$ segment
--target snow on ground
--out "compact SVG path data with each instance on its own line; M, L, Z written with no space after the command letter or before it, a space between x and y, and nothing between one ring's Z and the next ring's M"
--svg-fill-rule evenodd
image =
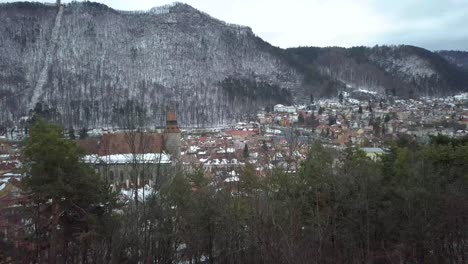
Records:
M432 69L427 61L417 56L413 55L414 56L410 56L403 58L392 60L392 61L396 66L400 68L400 72L404 73L406 75L410 74L422 77L429 77L437 73Z
M130 154L119 154L103 156L93 155L88 155L83 158L85 163L93 163L120 164L135 163L133 162L140 163L159 163L164 164L171 163L171 156L168 154L154 153L138 154L134 154L128 153Z
M454 99L459 100L468 100L468 93L462 93L457 95L456 96L455 94Z
M378 92L368 90L366 89L360 88L359 87L358 92L371 94L376 95L377 93Z
M4 189L10 180L10 179L15 178L21 178L22 175L20 174L10 173L6 173L1 176L0 177L0 191Z
M356 105L360 104L360 101L356 99L350 98L345 99L351 104L355 104Z
M274 134L278 135L283 133L281 132L283 131L276 129L267 128L266 131L266 133L270 134Z
M238 176L232 176L227 178L223 181L228 183L231 182L239 182L239 180L240 180Z
M231 153L235 153L235 149L233 148L228 148L226 149L221 149L217 151L217 153L222 154Z
M148 185L143 186L145 187L139 188L137 190L138 200L141 201L143 201L147 199L152 196L155 192L153 188ZM120 193L125 199L134 200L134 196L135 194L133 189L122 189L120 192Z

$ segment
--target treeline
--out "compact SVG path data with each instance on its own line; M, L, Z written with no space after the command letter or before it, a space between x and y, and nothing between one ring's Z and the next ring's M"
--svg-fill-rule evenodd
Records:
M276 103L291 104L293 100L292 96L289 90L282 88L277 85L272 84L262 81L257 81L249 79L243 78L235 78L229 77L222 81L220 84L222 88L227 94L230 101L241 100L241 101L250 100L260 103Z
M265 177L256 176L254 167L247 164L236 182L208 179L201 170L189 173L176 169L171 180L146 199L118 205L101 184L89 185L89 181L100 182L95 175L76 180L78 164L73 165L67 155L54 155L54 144L62 144L61 150L75 156L72 145L63 149L64 140L57 131L52 137L50 130L43 127L31 129L31 137L26 146L26 163L29 175L27 183L34 201L42 201L42 219L52 219L59 228L46 229L54 232L25 233L25 237L42 247L30 247L36 250L17 256L18 261L45 263L301 263L467 263L468 245L468 140L457 140L436 136L429 145L418 145L410 139L402 139L392 144L387 154L373 161L358 149L350 147L344 151L329 149L317 142L312 146L307 159L296 173L285 173L277 169ZM54 157L61 159L69 165L55 171ZM34 140L48 145L44 151ZM40 168L51 169L52 174L44 174ZM82 169L83 175L90 175L93 171ZM50 192L49 186L55 186L60 191ZM32 226L40 226L32 217ZM42 162L43 157L50 157L47 163ZM99 195L92 194L100 187ZM80 188L69 188L79 183ZM51 165L38 168L42 163Z
M23 1L19 1L17 2L12 2L0 3L1 8L2 7L11 8L31 9L33 10L40 9L48 9L51 7L50 6L40 2L31 2Z

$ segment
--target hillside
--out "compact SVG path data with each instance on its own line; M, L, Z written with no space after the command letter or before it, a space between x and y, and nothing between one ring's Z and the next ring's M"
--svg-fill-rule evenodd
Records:
M387 46L342 48L336 47L325 48L307 47L288 49L288 53L297 61L302 64L317 68L321 73L343 82L349 87L356 88L363 88L397 96L440 95L450 94L461 90L468 91L468 75L455 65L447 61L436 53L418 47L403 45L398 46Z
M120 12L99 4L86 2L68 4L59 11L57 7L28 3L4 4L0 6L0 56L2 65L0 76L4 105L3 118L18 118L42 100L62 114L62 122L70 120L77 126L92 126L112 123L122 117L117 114L127 100L132 100L145 107L146 116L148 123L157 124L163 120L166 106L177 106L181 123L187 125L202 125L226 123L256 110L253 106L289 101L301 83L303 77L273 50L275 49L255 36L249 27L226 24L184 4L177 4L153 9L147 12ZM256 99L249 98L243 95L228 93L221 83L228 79L248 80L247 86L268 86L269 90ZM285 97L274 97L277 93L289 95ZM55 16L62 11L60 22Z
M468 71L468 52L464 51L447 51L443 50L445 51L438 51L437 53L451 63L456 65L461 68L467 71Z
M177 3L141 12L118 11L104 5L90 2L76 2L60 6L22 2L0 5L0 122L18 121L36 106L51 113L53 119L65 125L78 127L119 126L129 116L149 125L162 125L167 107L176 107L182 126L210 126L224 124L254 116L259 107L281 103L306 103L312 93L315 97L336 96L339 90L351 87L390 92L402 96L429 94L444 94L466 89L466 74L436 54L419 48L407 46L364 48L301 48L284 50L273 46L259 38L247 27L225 23L185 4Z

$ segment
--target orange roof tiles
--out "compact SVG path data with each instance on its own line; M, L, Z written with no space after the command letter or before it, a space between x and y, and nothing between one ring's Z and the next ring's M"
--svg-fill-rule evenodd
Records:
M250 131L232 130L231 130L223 132L227 135L234 136L244 137L253 136L257 134L257 131Z

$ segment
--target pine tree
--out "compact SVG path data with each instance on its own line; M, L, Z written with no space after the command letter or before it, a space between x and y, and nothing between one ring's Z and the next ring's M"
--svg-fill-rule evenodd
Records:
M243 151L243 156L244 158L248 158L250 154L249 153L248 145L246 143Z
M319 107L318 114L321 115L324 111L325 110L321 107Z
M79 138L82 139L86 139L88 137L87 130L86 128L82 128L81 130L80 128Z
M384 118L384 122L387 123L391 120L391 118L389 114L386 114Z
M72 247L80 248L91 242L82 238L83 234L100 233L105 227L104 221L110 218L110 214L115 202L107 185L97 176L92 168L82 162L83 153L73 141L64 138L62 129L57 126L47 124L39 119L30 130L30 136L26 141L24 152L24 162L26 175L24 183L29 195L29 201L28 208L38 208L37 212L42 212L31 217L35 230L38 230L33 238L39 243L48 243L50 252L43 254L43 261L50 263L56 263L65 262L69 251L59 253L59 249Z
M329 115L328 122L329 120L329 126L331 126L335 124L336 124L336 117L332 116L334 115Z
M76 138L74 128L71 126L68 131L69 133L69 139L71 140L75 140Z

